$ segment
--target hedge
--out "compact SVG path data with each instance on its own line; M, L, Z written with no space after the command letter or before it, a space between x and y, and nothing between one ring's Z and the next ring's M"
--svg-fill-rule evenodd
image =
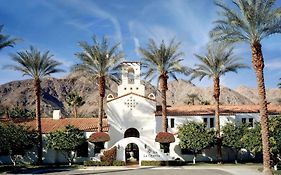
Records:
M187 162L181 161L141 161L141 166L180 166L187 165Z
M125 162L124 161L114 160L112 164L109 163L111 162L97 161L84 161L84 166L125 166Z

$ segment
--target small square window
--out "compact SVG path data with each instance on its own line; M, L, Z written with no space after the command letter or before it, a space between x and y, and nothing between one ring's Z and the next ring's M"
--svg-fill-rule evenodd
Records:
M124 88L125 91L127 88Z

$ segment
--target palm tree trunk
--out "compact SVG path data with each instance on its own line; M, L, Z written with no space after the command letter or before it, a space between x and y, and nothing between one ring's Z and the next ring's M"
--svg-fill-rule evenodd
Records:
M213 94L215 101L215 114L216 128L216 132L217 148L217 159L218 163L221 163L222 161L222 153L221 146L222 144L220 132L220 120L219 105L220 89L220 80L218 76L217 76L213 78L214 84L214 96Z
M263 154L263 173L265 174L269 174L271 175L272 173L270 165L270 154L269 149L270 151L269 142L269 136L268 115L268 111L267 107L266 94L264 80L264 76L263 72L264 66L263 54L262 53L261 44L258 42L254 42L251 47L252 49L252 63L255 70L257 80L258 88L259 99L260 111L261 132L262 136Z
M43 163L42 160L42 151L43 147L42 138L42 133L41 120L40 103L41 91L40 80L41 79L37 78L35 79L34 80L34 88L36 100L36 114L37 124L38 138L39 144L38 142L37 149L38 158L37 160L37 164L40 165Z
M161 91L162 105L162 128L163 132L167 132L167 110L166 93L167 89L168 91L167 82L168 76L164 74L160 76L160 87Z
M105 94L105 77L103 76L101 77L99 77L99 96L100 94L99 103L99 112L98 116L99 118L98 122L99 120L98 127L98 132L102 132L102 122L104 114L104 110L103 107L105 106L103 106Z

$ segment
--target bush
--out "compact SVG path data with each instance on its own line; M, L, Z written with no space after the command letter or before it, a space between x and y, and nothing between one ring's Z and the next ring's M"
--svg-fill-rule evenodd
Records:
M113 166L125 166L126 164L124 161L116 160L113 161Z
M110 162L98 161L84 161L84 166L125 166L125 162L124 161L114 160L112 164L108 163Z
M116 159L117 149L117 148L115 145L114 147L108 150L103 151L103 155L101 157L101 161L104 162L108 162L111 166Z
M182 166L187 164L187 162L181 161L141 161L141 166Z

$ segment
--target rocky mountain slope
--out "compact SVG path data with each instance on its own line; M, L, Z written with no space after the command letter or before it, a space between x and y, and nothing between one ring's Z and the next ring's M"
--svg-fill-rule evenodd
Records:
M67 96L71 92L77 92L83 97L85 104L79 108L79 113L85 116L92 116L97 114L98 100L98 93L97 84L87 79L83 76L77 75L71 75L61 79L51 78L47 78L42 81L42 110L45 116L51 116L52 109L60 109L64 115L68 115L70 110L65 101ZM168 105L199 104L213 104L212 93L212 87L204 88L196 86L190 82L183 80L169 82L168 88L169 87L167 94ZM22 81L13 81L0 86L0 106L9 108L16 107L30 109L34 109L35 103L35 99L33 95L33 87L32 80L24 80ZM258 99L257 94L257 90L255 89L244 87L240 87L235 90L230 89L226 87L221 87L221 104L252 104L257 103ZM269 89L267 92L268 101L274 104L281 104L281 89ZM146 87L146 94L152 93L156 93L157 101L160 102L160 98L155 87L148 83L143 82ZM110 82L106 91L107 94L110 93L117 95L117 84L113 82Z

